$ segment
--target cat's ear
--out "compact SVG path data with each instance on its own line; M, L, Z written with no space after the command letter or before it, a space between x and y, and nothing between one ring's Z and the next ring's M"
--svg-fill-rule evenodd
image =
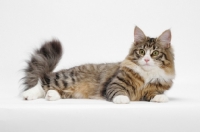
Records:
M158 38L159 43L165 48L169 48L171 44L171 32L169 28L168 30L164 31Z
M135 26L134 33L134 42L135 44L141 42L145 40L146 38L145 34L143 32L139 27Z

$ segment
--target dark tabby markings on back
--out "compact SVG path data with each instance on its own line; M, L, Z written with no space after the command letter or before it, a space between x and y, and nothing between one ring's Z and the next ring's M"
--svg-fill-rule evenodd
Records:
M62 82L64 86L64 88L67 88L68 84L67 82L63 80Z
M59 86L58 82L55 78L54 80L54 83L58 88Z
M65 71L62 71L62 74L65 80L66 79L69 77L65 74Z
M58 73L56 73L56 79L59 80L59 78L60 78Z
M74 75L74 71L73 70L70 72L70 76L71 78L73 83L75 83Z

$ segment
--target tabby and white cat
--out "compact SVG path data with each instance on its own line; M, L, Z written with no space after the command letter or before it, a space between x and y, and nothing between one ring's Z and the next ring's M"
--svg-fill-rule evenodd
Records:
M70 98L102 99L104 99L119 104L129 103L131 101L140 101L163 102L167 102L168 98L164 94L165 91L169 89L172 85L175 75L173 50L170 44L171 40L171 31L169 30L164 31L158 38L154 38L146 37L142 30L136 26L134 32L134 42L127 57L121 62L117 63L95 64L88 64L74 67L69 69L65 69L57 72L52 72L62 55L62 46L58 40L54 40L47 42L33 54L30 61L28 61L28 66L25 71L24 83L26 87L22 94L23 98L26 100L31 100L39 98L44 98L50 101L61 99Z

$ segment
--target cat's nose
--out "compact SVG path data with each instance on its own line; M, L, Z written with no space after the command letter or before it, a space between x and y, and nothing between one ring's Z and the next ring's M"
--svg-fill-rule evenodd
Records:
M150 60L148 59L144 59L146 63Z

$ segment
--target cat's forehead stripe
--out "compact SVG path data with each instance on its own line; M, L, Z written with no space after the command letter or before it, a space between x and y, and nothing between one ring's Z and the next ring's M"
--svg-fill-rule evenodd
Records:
M143 49L147 49L152 48L154 50L159 48L156 44L156 38L153 38L147 37L147 41L146 42L142 47Z
M151 43L155 43L156 42L156 38L153 38L147 37L147 42Z

